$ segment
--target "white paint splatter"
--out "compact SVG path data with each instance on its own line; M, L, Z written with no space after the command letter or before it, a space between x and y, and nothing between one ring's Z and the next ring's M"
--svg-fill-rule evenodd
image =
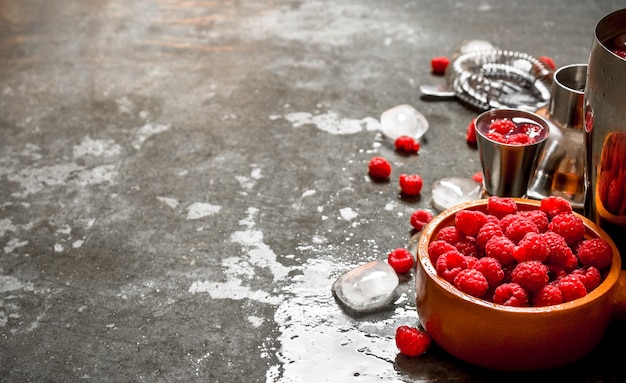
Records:
M247 217L239 221L239 225L244 226L251 228L255 226L254 216L258 213L259 209L254 207L250 207L246 210L248 214L248 216Z
M160 196L155 197L161 202L174 209L179 205L179 201L177 199L168 197Z
M256 184L255 180L256 181L262 178L261 169L257 167L256 167L251 170L250 176L235 176L235 178L239 183L242 188L246 190L251 190Z
M7 218L2 218L4 219L0 219L0 238L4 236L5 233L9 231L14 232L16 231L16 227L12 223L11 219Z
M16 278L12 276L6 275L0 275L0 293L2 293L19 290L23 289L27 286Z
M263 242L263 232L256 230L235 231L231 236L231 240L233 243L237 243L243 246L244 250L248 252L250 264L257 267L268 268L272 273L274 277L274 281L279 281L286 277L290 270L289 268L276 261L277 256L268 245Z
M229 299L238 300L249 299L263 303L278 305L284 299L279 296L274 296L264 291L251 289L247 286L242 286L242 280L236 277L229 276L229 280L225 282L194 281L188 291L193 294L198 293L207 293L214 299Z
M191 205L188 209L187 220L194 220L202 218L213 215L219 212L222 206L205 203L198 202Z
M16 248L22 247L28 244L27 240L20 241L19 239L15 238L11 238L5 246L4 248L4 252L8 254L9 253L13 252Z
M55 252L60 253L58 252L63 252L64 248L62 244L58 244L58 243L54 245L53 248Z
M315 195L316 194L316 190L308 190L304 192L303 191L302 196L303 198Z
M334 112L329 112L325 114L319 114L315 115L305 112L288 113L283 117L293 124L291 125L296 128L310 124L314 125L319 129L331 134L340 135L354 134L364 130L371 131L380 130L380 122L376 119L368 117L359 120L355 119L340 118L338 114Z
M82 239L78 239L80 240L77 240L72 243L72 247L75 248L79 248L84 244L84 240Z
M119 156L122 152L122 147L114 142L112 139L98 139L94 140L89 137L84 137L80 144L73 146L73 157L76 159L87 156L113 158Z
M145 141L152 136L168 131L171 127L169 125L148 123L137 130L135 137L131 145L137 150L139 150Z
M348 221L349 221L357 217L358 215L358 213L356 211L349 207L344 208L340 209L340 214L342 219Z
M253 327L257 328L261 326L263 324L264 320L264 318L252 315L247 316L247 320L251 323Z

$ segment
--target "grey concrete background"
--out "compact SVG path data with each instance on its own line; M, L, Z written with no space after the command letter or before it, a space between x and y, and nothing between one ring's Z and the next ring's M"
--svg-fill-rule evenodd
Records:
M604 15L625 5L620 1L353 1L118 1L2 0L0 12L0 382L349 382L445 382L531 381L614 382L626 380L623 324L614 324L597 350L575 365L541 374L504 374L472 368L434 346L422 358L399 357L392 337L397 325L417 325L412 278L403 279L401 299L387 311L363 317L347 316L331 297L330 285L343 272L371 260L382 259L395 247L410 247L417 237L410 229L409 218L414 209L430 208L430 184L443 177L468 177L480 170L476 150L465 144L465 128L476 112L455 101L431 101L420 98L419 85L444 83L430 72L430 58L450 54L465 39L485 39L503 48L552 57L558 66L587 61L595 23ZM373 128L383 111L400 104L414 105L431 123L419 156L400 156ZM426 184L419 198L408 200L398 196L397 176L402 173L419 173ZM367 176L367 163L374 154L387 157L394 168L390 183L373 183Z

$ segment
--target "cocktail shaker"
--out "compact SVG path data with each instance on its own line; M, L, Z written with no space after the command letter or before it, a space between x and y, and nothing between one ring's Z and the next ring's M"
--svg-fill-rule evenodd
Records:
M585 202L585 215L606 231L616 244L623 258L626 257L626 92L626 58L626 20L626 8L607 15L597 23L588 66L588 73L584 101L584 136L586 160L586 171L589 187Z

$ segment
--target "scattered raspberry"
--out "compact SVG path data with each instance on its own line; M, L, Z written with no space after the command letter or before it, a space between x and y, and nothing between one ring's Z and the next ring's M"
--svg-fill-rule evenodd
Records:
M542 262L545 261L548 255L548 247L542 234L532 232L528 232L513 251L513 257L517 262L534 261L538 261Z
M505 283L496 287L493 298L493 302L499 304L507 306L516 307L524 307L528 306L528 296L526 292L519 284L513 283Z
M556 65L553 59L547 56L541 56L537 58L540 61L547 67L551 70L553 71L556 70Z
M398 248L388 253L388 263L397 273L401 274L409 272L413 267L415 261L411 253L407 249L403 248Z
M397 328L395 337L396 345L400 351L401 354L412 357L420 355L426 352L431 343L430 336L425 332L413 327L405 326L401 326Z
M401 174L399 178L399 183L402 193L408 196L415 196L420 194L423 185L423 181L420 175L411 175Z
M583 240L577 248L576 254L578 258L583 265L594 267L601 270L609 266L613 256L613 252L612 248L608 242L601 238L592 238L594 239Z
M456 249L443 254L437 259L436 268L438 274L447 281L452 283L457 274L462 270L468 268L468 261L464 255Z
M391 174L391 165L385 158L381 157L373 157L370 161L368 167L368 171L370 176L375 179L387 179Z
M574 270L570 275L576 275L581 281L585 287L586 291L590 292L598 286L601 282L602 277L600 271L596 268L592 266L587 267Z
M547 247L547 257L546 261L550 264L560 266L567 270L572 270L578 266L578 261L576 257L569 246L568 246L563 237L551 231L548 231L542 234L542 235Z
M473 146L477 145L476 128L475 123L476 119L475 118L470 121L470 122L467 127L466 134L466 141L469 145Z
M430 243L428 249L429 256L430 260L433 265L437 265L437 261L439 257L449 251L457 251L455 246L443 240L435 240Z
M532 302L533 306L538 307L549 306L559 304L563 302L563 299L561 291L557 285L547 284L539 289L532 297Z
M407 153L417 153L420 148L420 144L411 136L404 135L399 137L395 141L395 146L396 150Z
M443 75L445 72L447 68L450 63L450 61L447 57L443 56L436 56L431 59L431 63L432 73L439 75Z
M554 216L549 224L549 230L550 230L562 236L569 246L573 246L583 239L585 232L584 224L581 218L571 213L562 213Z
M489 286L487 280L483 274L479 271L475 269L464 269L459 272L454 279L454 285L460 290L470 295L480 298L484 296Z
M421 231L426 224L430 222L433 218L433 214L426 210L422 209L418 209L411 215L410 222L411 226L417 231Z
M455 225L464 235L469 236L476 236L482 226L486 223L488 219L485 213L477 210L461 210L456 213L455 218Z
M512 221L504 231L506 236L512 240L517 245L527 233L532 232L538 233L539 231L535 224L530 220L519 216L517 220Z
M533 292L538 290L549 282L548 269L546 265L539 261L526 261L517 264L511 274L511 281L518 284L528 291Z
M485 256L490 257L497 259L502 265L506 266L510 265L514 263L513 252L516 245L508 238L504 236L499 237L493 237L486 243L485 248Z
M478 172L471 176L472 180L473 180L478 183L481 184L483 183L483 174L482 172Z
M474 237L465 237L455 244L455 246L463 255L468 256L479 258L482 254L481 250L478 246Z
M549 222L548 217L545 213L540 210L529 210L527 211L520 211L518 214L522 217L529 219L536 225L540 233L545 233L548 229Z
M506 198L495 196L490 196L487 201L487 214L493 215L500 219L510 214L517 214L517 206L516 201L510 198Z
M557 215L561 213L572 213L572 208L570 204L567 200L562 197L556 196L551 196L541 200L540 205L540 210L547 214L548 218L552 218Z
M504 280L505 274L500 263L499 263L497 259L489 257L484 257L477 260L475 264L470 267L482 273L486 279L488 283L489 287L494 287L498 285Z
M487 222L480 228L476 238L476 242L480 248L484 250L488 240L495 236L505 236L499 224L495 222Z
M587 293L586 289L583 283L578 276L574 275L566 275L558 280L558 286L561 291L563 299L563 302L568 302L585 296Z
M453 245L457 243L463 239L466 236L460 232L457 227L453 226L448 226L441 229L438 233L436 239L445 241Z

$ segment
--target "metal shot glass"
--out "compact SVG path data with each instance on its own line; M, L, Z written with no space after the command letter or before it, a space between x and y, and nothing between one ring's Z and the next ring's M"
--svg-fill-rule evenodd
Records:
M507 197L526 197L529 181L536 168L538 156L542 151L550 131L549 123L537 114L517 109L494 109L482 113L477 117L475 122L477 135L477 142L483 173L483 185L487 194L494 196ZM486 137L492 122L498 119L507 119L517 123L531 122L537 124L543 128L533 144L527 145L514 145L497 142Z

